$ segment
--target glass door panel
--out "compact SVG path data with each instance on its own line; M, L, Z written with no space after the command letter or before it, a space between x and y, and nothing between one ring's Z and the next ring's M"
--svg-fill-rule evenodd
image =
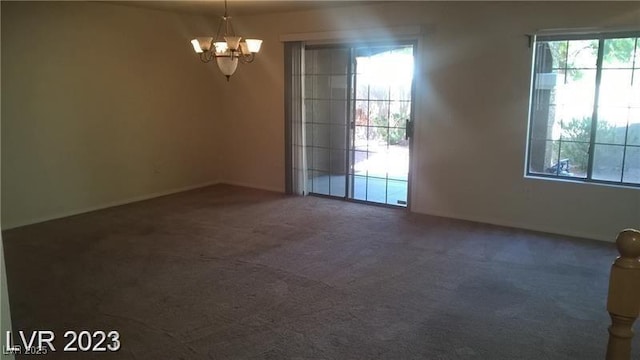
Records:
M342 48L305 49L305 74L304 78L305 96L305 119L307 135L307 147L311 156L307 156L309 184L312 193L337 197L346 198L347 153L348 120L347 113L347 93L348 67L350 50Z
M399 206L407 206L409 162L409 148L410 140L407 126L412 118L411 110L413 75L413 45L401 45L397 46L363 47L354 49L355 65L353 111L352 135L350 139L351 151L349 174L350 178L350 196L354 199Z

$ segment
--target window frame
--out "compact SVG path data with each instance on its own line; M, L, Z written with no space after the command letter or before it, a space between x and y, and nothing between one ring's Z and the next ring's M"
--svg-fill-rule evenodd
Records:
M531 74L526 147L525 172L526 177L546 179L591 184L609 185L634 188L640 188L640 183L624 182L625 160L627 147L640 147L640 145L628 145L628 139L629 123L627 123L626 136L623 144L600 144L604 145L617 145L623 147L622 169L619 181L597 179L593 179L593 170L595 147L599 144L596 140L597 133L599 100L603 68L604 50L604 42L609 39L630 38L635 38L635 44L632 67L632 79L637 72L639 78L632 81L640 81L640 30L635 30L610 32L566 33L560 33L544 35L532 35L530 42L532 50ZM560 175L559 170L555 173L531 172L531 155L533 144L536 140L533 135L535 103L537 99L536 88L538 77L537 44L541 42L558 41L574 41L576 40L597 40L598 44L595 81L593 99L593 107L591 117L590 138L588 144L588 163L585 177L567 176ZM558 163L562 161L559 148ZM560 147L563 142L560 138Z

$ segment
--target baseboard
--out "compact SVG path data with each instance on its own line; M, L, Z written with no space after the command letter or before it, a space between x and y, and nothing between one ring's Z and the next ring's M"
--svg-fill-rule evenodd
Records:
M281 193L285 193L282 188L271 187L249 183L233 181L215 181L167 190L106 203L95 206L59 213L54 215L35 218L22 222L2 226L3 231L19 227L76 215L151 199L219 184L225 184ZM529 224L505 221L500 219L463 215L436 211L416 211L415 209L411 210L416 213L448 218L482 223L494 225L528 230L568 236L595 240L609 242L615 242L615 233L612 237L596 236L591 233L585 233L578 231L568 231L551 227L539 226L532 226Z
M221 184L225 184L235 186L250 188L280 193L284 193L284 189L282 188L269 187L267 186L248 183L242 182L230 181L224 180L218 183Z
M105 203L98 205L74 210L63 212L53 215L35 218L25 221L7 225L3 224L2 230L6 230L38 223L67 217L118 206L119 206L160 197L197 189L219 184L221 182L215 181L194 185L156 192L153 193Z
M615 233L611 238L602 236L596 234L577 231L567 231L564 229L558 229L553 227L541 226L532 226L529 224L505 221L501 219L490 218L474 216L470 216L434 211L422 212L424 211L413 211L416 213L461 220L481 223L500 226L520 229L546 233L573 237L608 242L615 242Z

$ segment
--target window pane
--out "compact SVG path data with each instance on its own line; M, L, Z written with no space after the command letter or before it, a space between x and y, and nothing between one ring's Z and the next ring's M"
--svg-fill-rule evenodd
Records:
M331 122L335 124L347 124L347 110L346 101L342 100L334 100L331 104Z
M363 99L367 99L369 96L369 82L359 81L356 84L356 99L360 100Z
M353 161L353 173L358 174L366 175L367 171L368 159L368 152L364 151L355 151L353 155L354 156Z
M558 174L562 176L566 176L586 178L588 165L588 157L589 143L573 142L566 142L562 141L560 147L560 164Z
M388 126L388 117L390 108L388 101L369 101L369 116L370 126Z
M353 183L354 189L353 198L359 200L366 200L367 184L367 177L363 176L359 176L357 175L353 177Z
M529 171L533 173L550 174L557 175L556 169L551 167L558 162L558 155L559 143L558 141L538 140L532 140L531 144L529 160Z
M591 116L593 111L593 103L595 94L596 76L596 70L580 70L576 73L567 72L565 73L559 73L557 79L554 93L555 97L555 104L564 106L563 116L568 119L575 118L581 118Z
M550 119L555 119L555 105L548 105L548 94L538 94L537 99L547 98L547 103L543 106L533 106L531 117L531 138L537 140L560 140L559 122L556 125L555 121L550 121Z
M325 74L327 75L331 73L331 66L333 54L334 51L326 49L320 50L315 50L316 55L315 56L315 74Z
M369 123L369 105L368 101L356 101L355 108L355 122L356 126L367 126Z
M332 174L330 177L330 195L340 197L345 197L346 195L346 175L338 175Z
M387 177L391 179L401 180L406 181L408 180L409 166L409 151L408 146L393 146L388 149L386 156L388 161L387 172Z
M341 149L343 150L347 148L346 139L346 126L342 125L330 125L330 143L332 149Z
M633 183L640 184L640 147L627 147L625 157L625 164L623 181L629 183Z
M314 76L310 74L304 76L304 95L305 99L309 99L313 98L313 91L315 84L315 76Z
M343 150L330 149L332 150L329 153L331 157L330 159L331 163L331 173L334 174L344 175L347 169L346 165L347 158L346 160L347 153Z
M341 197L345 196L345 188L346 154L344 150L331 150L330 155L330 172L331 170L330 179L330 195L341 196Z
M308 146L313 144L313 124L307 123L305 123L305 137L306 145Z
M602 70L602 75L599 96L598 107L627 107L631 105L632 100L631 96L632 92L632 79L633 71L631 70L613 69Z
M304 72L307 74L313 74L317 73L315 63L316 65L317 51L318 50L305 50L305 52L304 56L305 62L304 67L305 65Z
M371 84L371 85L369 89L369 98L372 100L385 100L385 101L389 100L390 92L390 91L389 87L381 85L375 84Z
M313 148L309 147L306 147L305 149L307 165L307 169L309 169L313 168Z
M640 108L640 50L636 62L636 69L634 69L633 78L633 82L631 88L630 100L629 104L631 107Z
M635 43L634 64L634 68L639 69L640 69L640 37L638 37L635 39Z
M389 180L387 183L387 204L397 205L407 201L407 189L408 183L404 181L399 181Z
M592 121L591 117L586 117L582 118L573 118L567 121L566 120L562 122L562 134L561 139L564 141L573 141L588 142L590 141L591 133Z
M392 101L390 104L390 113L391 117L390 126L401 127L405 127L406 123L406 120L408 120L410 115L410 102L406 101Z
M313 148L313 152L312 156L313 160L310 167L311 169L325 172L329 172L329 152L327 149Z
M313 99L330 99L331 94L330 87L331 77L327 75L319 75L314 77L313 92Z
M368 143L367 141L368 127L364 126L356 126L355 129L355 135L354 144L356 149L365 150L367 149L367 145Z
M562 68L566 67L567 50L568 46L568 41L551 41L547 42L540 42L536 52L538 60L543 61L546 59L552 60L548 63L555 69ZM544 67L541 63L540 65Z
M640 108L633 108L629 110L629 127L627 135L627 145L633 145L640 146Z
M405 128L395 127L391 127L389 130L389 145L393 147L402 146L407 146L408 142L404 139L406 139L406 130Z
M308 123L313 121L314 100L309 99L305 97L304 104L304 108L305 114L304 112L305 120L304 118L305 123Z
M327 100L312 100L313 104L312 113L312 117L311 121L315 123L320 123L325 124L329 123L330 102Z
M320 124L313 124L312 130L312 134L313 142L310 144L315 147L321 147L326 148L330 147L330 133L328 125Z
M385 127L374 127L370 129L375 135L375 140L376 138L378 144L376 145L382 146L388 142L389 136L389 129Z
M363 169L367 171L369 176L374 176L384 178L391 178L395 179L406 180L408 172L408 164L405 160L406 153L399 147L381 147L375 152L369 152L366 163L364 162L356 162L356 166L355 166L359 174Z
M307 173L307 178L310 190L311 189L313 188L314 172L313 170L308 170Z
M598 120L596 134L596 142L599 143L624 145L627 132L627 124L629 116L629 108L600 108L598 111Z
M342 75L338 76L330 76L330 87L331 85L330 94L330 98L336 100L346 100L347 92L347 76Z
M634 54L636 50L636 38L620 38L616 39L605 39L604 44L603 64L603 68L632 68L633 66Z
M411 79L406 83L394 84L390 90L390 100L398 100L411 101Z
M386 197L386 179L382 178L374 177L367 177L367 200L372 202L385 203Z
M592 39L590 40L573 40L569 42L567 53L567 68L572 69L594 69L597 67L598 39ZM575 74L579 74L579 70L573 73Z
M329 180L330 178L327 172L313 171L312 188L312 192L319 194L330 195L329 188Z
M347 74L349 58L349 50L345 48L346 49L337 49L333 51L334 53L332 57L332 68L331 70L332 74Z
M622 163L624 146L608 145L596 145L594 153L593 172L593 179L619 182L622 178Z

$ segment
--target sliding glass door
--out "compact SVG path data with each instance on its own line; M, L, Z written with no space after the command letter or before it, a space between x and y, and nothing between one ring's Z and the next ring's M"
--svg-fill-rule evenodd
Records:
M407 206L409 162L412 110L414 45L398 45L350 47L306 47L304 53L303 97L308 183L307 187L311 193L398 206Z

